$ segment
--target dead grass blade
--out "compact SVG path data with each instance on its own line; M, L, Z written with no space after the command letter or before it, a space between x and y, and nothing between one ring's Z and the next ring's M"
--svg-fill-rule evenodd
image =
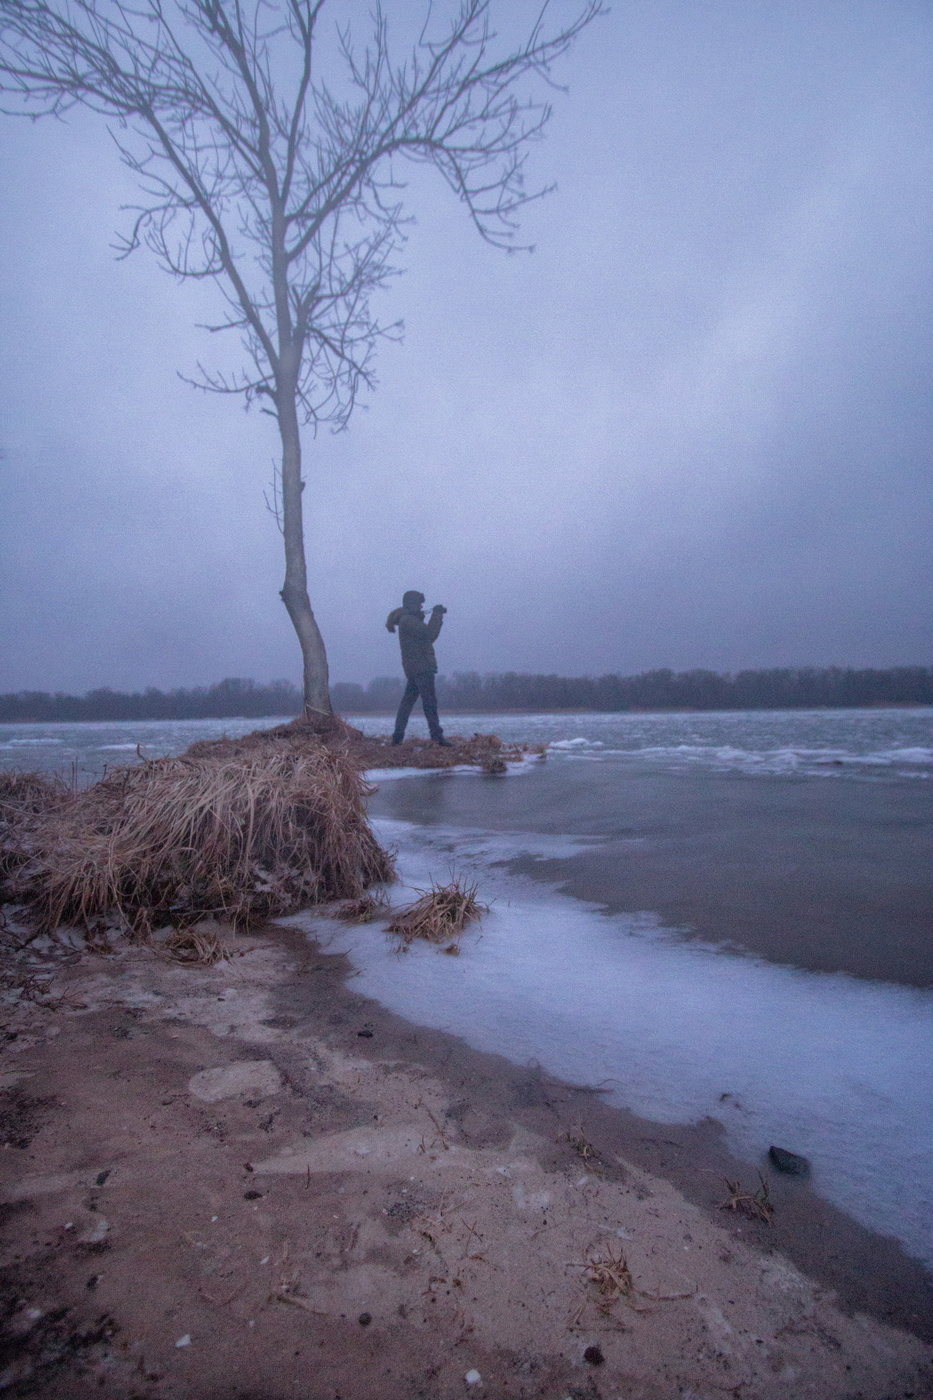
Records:
M566 1141L570 1146L581 1158L585 1166L595 1174L602 1175L601 1164L595 1148L583 1135L579 1128L577 1134L567 1131L561 1140Z
M439 945L447 945L443 951L455 953L459 951L457 943L467 924L480 918L489 909L476 898L477 884L470 884L454 876L446 885L435 883L412 904L395 915L387 927L387 932L398 934L404 948L418 938Z
M315 1316L322 1317L327 1316L325 1311L315 1308L310 1301L287 1285L284 1285L270 1295L270 1299L295 1306Z

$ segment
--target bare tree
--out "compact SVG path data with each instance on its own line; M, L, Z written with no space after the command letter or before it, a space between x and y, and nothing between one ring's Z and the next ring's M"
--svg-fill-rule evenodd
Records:
M600 0L585 0L570 24L552 30L545 5L523 43L503 49L490 25L490 0L465 0L438 35L430 3L419 38L397 60L383 10L371 13L366 47L357 48L350 24L329 29L333 43L323 42L323 0L0 0L0 84L10 113L58 116L76 104L102 114L146 197L120 250L125 255L145 243L165 269L180 279L214 279L230 313L212 329L240 331L249 366L233 377L198 368L199 387L260 401L276 419L282 444L277 494L285 552L283 600L302 646L305 710L330 712L326 651L309 601L303 530L301 424L345 426L361 388L372 387L375 344L399 328L382 324L371 310L371 297L397 271L392 261L404 238L399 166L404 159L434 166L464 206L481 237L500 248L515 248L517 212L544 191L526 191L522 172L530 144L542 134L551 112L547 102L522 90L524 78L552 79L552 67L602 8Z

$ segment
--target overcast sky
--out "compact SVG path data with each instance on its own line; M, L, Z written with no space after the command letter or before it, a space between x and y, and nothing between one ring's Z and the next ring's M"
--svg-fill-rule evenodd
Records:
M438 650L442 671L636 672L648 668L933 664L933 6L919 0L617 0L566 60L548 139L533 151L532 176L559 186L523 220L535 254L507 256L481 243L446 188L419 175L410 195L417 220L386 308L406 321L404 343L380 350L379 387L344 435L306 440L306 500L311 594L338 681L395 672L398 648L383 619L410 586L450 608ZM117 263L109 246L135 193L99 119L79 114L62 121L0 123L0 446L0 690L197 685L232 676L300 678L299 653L281 600L281 541L264 501L276 449L272 420L191 390L176 376L218 349L194 324L211 314L207 289L175 285L144 252ZM388 13L413 10L414 0L385 0Z

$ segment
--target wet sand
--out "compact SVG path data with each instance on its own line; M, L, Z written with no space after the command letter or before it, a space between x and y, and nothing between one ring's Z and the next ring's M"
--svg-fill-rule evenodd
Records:
M933 1292L928 1275L895 1244L864 1230L815 1196L804 1181L766 1174L775 1212L770 1224L720 1209L727 1177L755 1191L757 1166L728 1158L719 1124L664 1128L602 1104L598 1093L471 1049L455 1037L414 1026L355 993L345 958L324 955L293 928L229 940L231 958L213 968L182 968L147 948L78 957L56 971L54 1002L13 1011L0 1065L4 1095L2 1283L7 1306L5 1394L78 1400L94 1395L181 1400L316 1400L460 1396L667 1400L674 1394L759 1400L933 1395ZM632 1295L607 1298L587 1276L587 1262L611 1255L631 1269Z

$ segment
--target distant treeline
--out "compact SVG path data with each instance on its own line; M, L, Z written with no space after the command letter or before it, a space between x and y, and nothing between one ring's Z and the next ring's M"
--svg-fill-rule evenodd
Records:
M277 681L262 686L251 680L231 678L209 687L164 691L154 688L127 694L106 688L96 689L80 697L58 693L28 692L0 695L0 722L51 722L254 717L298 714L301 709L301 693L291 681Z
M898 704L933 704L933 668L904 667L884 670L829 668L750 670L732 674L701 670L675 673L667 668L629 677L614 675L576 678L516 673L493 674L463 673L437 679L439 702L449 711L479 712L578 710L609 712L653 710L723 710L837 708ZM381 712L396 707L404 682L395 678L378 678L367 685L338 684L331 687L335 708L344 713Z
M579 710L592 711L799 709L933 704L933 668L905 667L882 670L831 668L749 670L731 674L700 670L681 672L658 670L631 677L566 678L557 675L460 673L438 679L439 702L449 711L478 712ZM288 680L266 685L233 677L210 687L165 692L152 688L131 695L101 688L81 697L28 691L0 696L0 722L52 722L289 716L301 712L301 692ZM337 683L331 688L335 710L345 714L386 713L396 709L404 684L400 677L380 677L367 684Z

